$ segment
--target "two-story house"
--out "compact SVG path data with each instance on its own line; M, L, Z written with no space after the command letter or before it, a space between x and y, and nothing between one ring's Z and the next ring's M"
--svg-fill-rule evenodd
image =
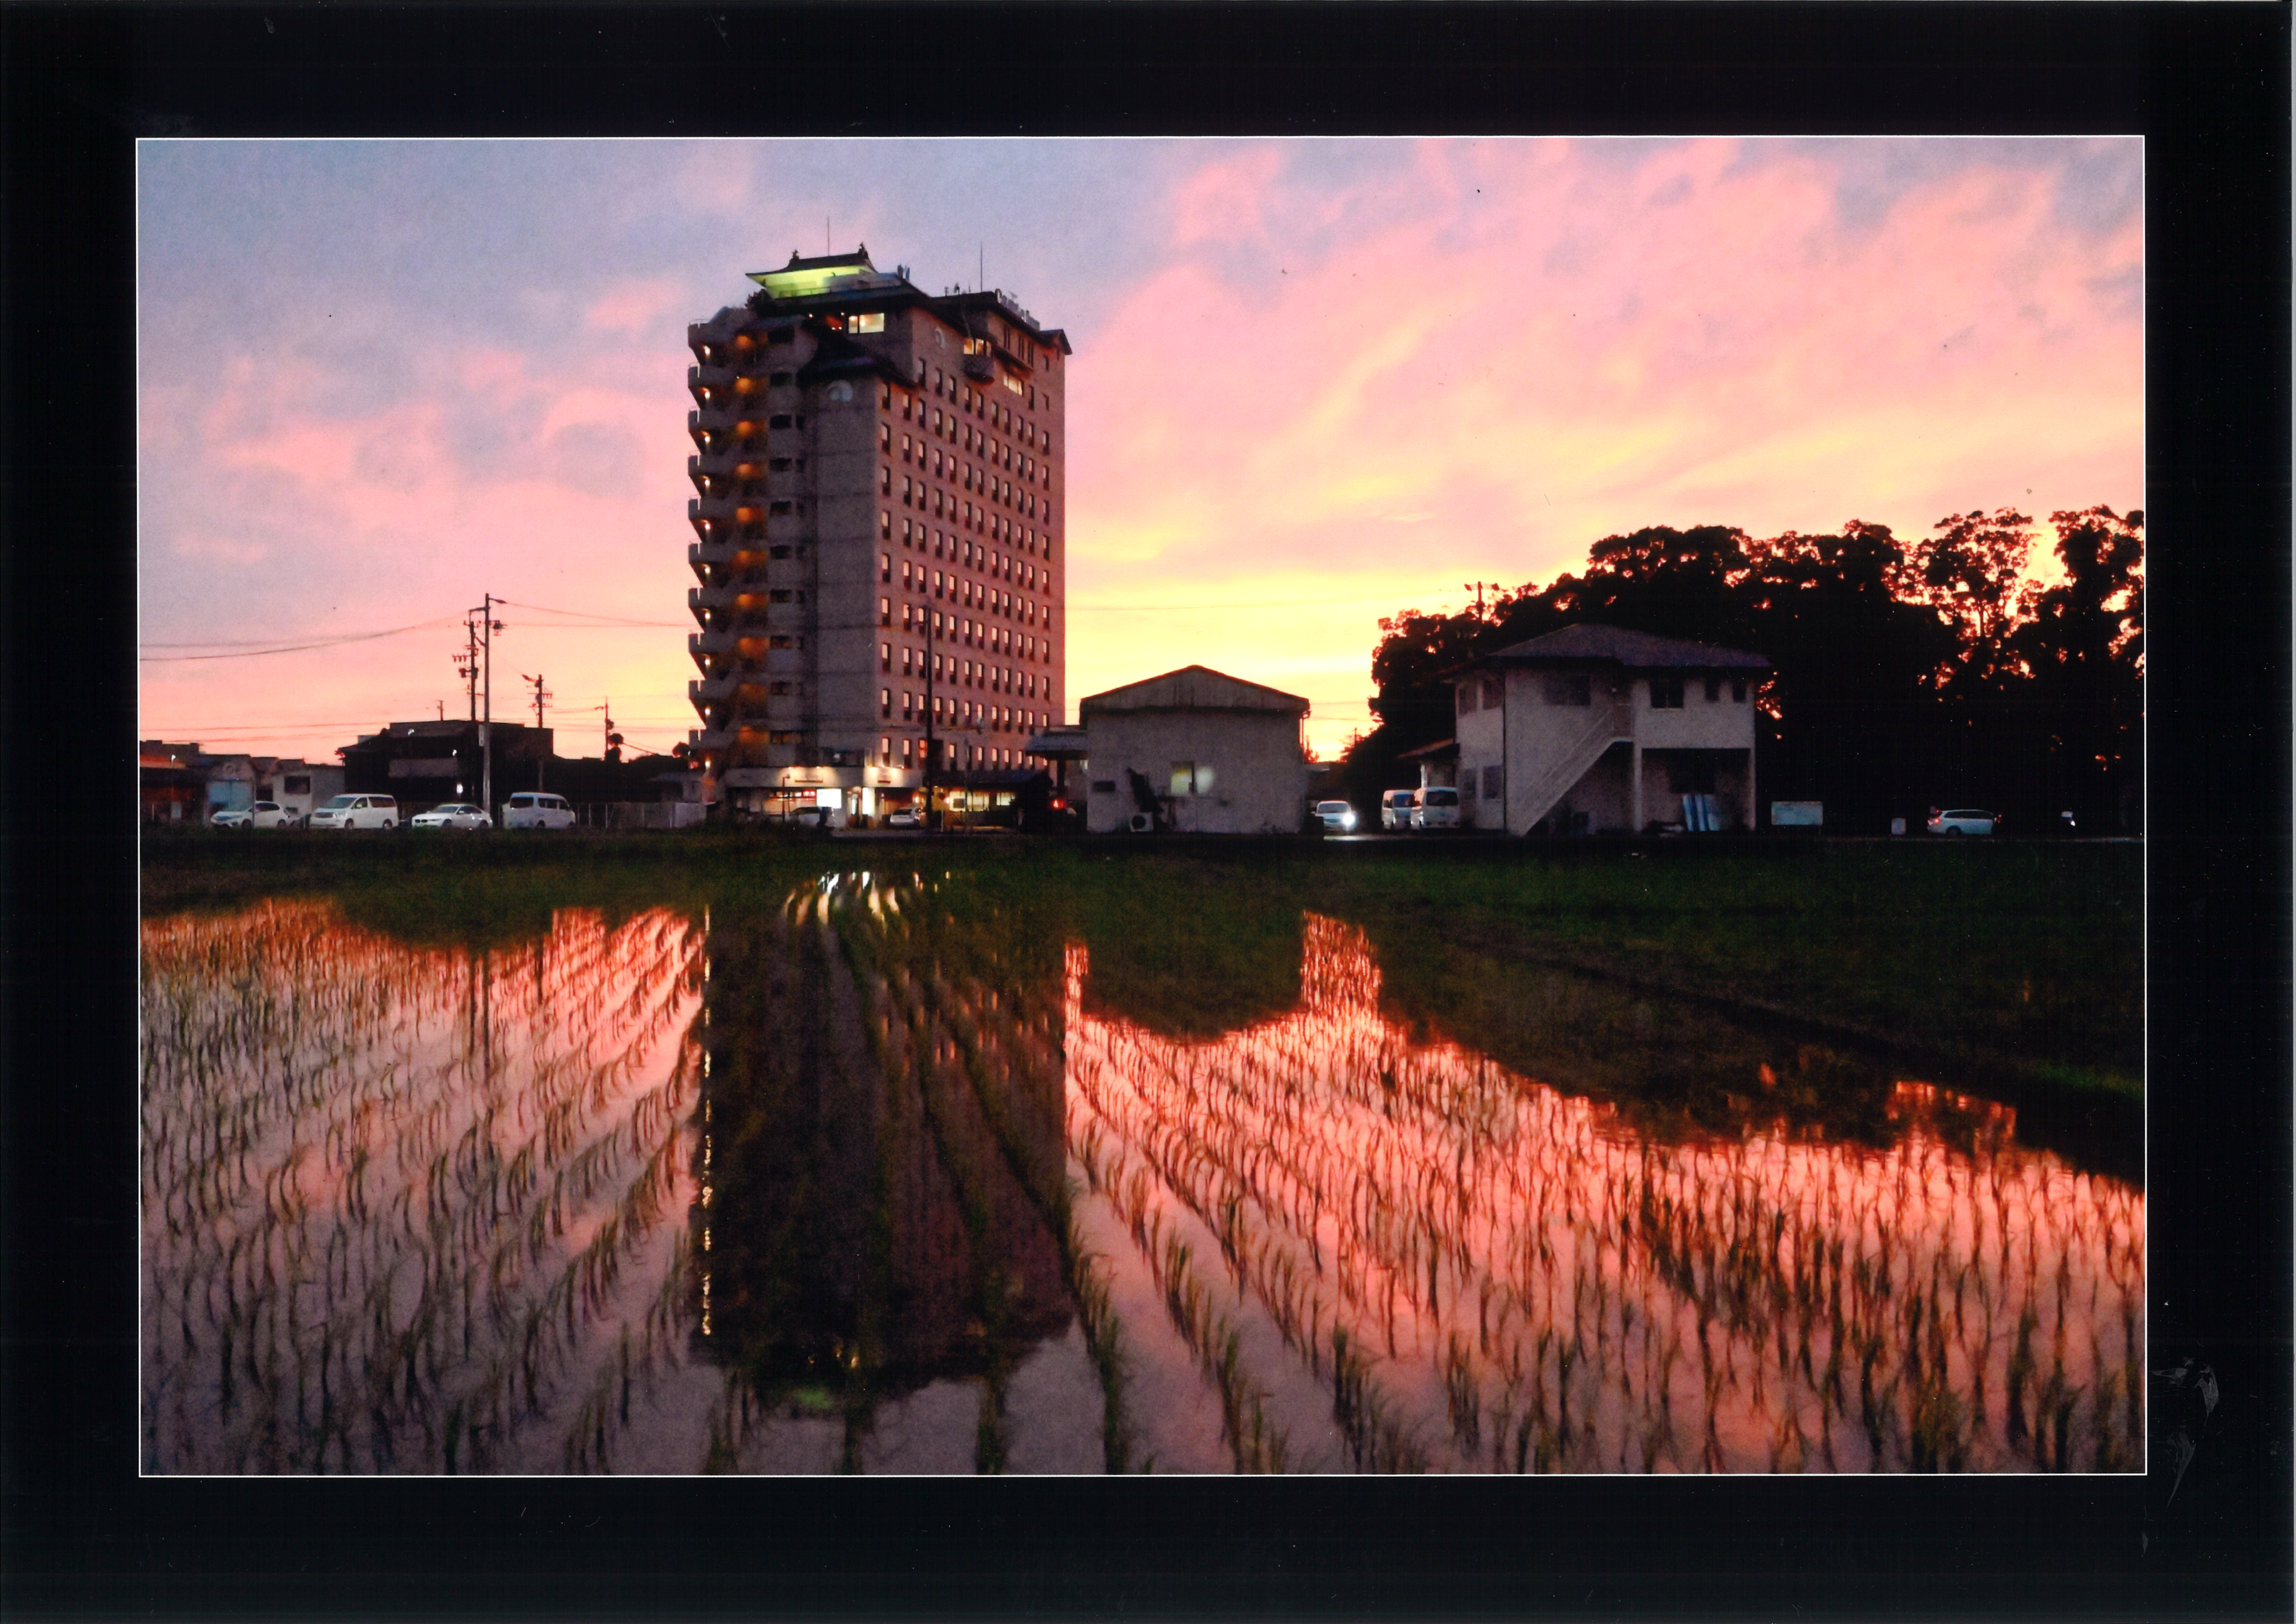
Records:
M1583 623L1496 651L1455 674L1458 782L1464 825L1510 833L1636 833L1656 825L1748 830L1755 822L1753 685L1770 663L1757 653Z

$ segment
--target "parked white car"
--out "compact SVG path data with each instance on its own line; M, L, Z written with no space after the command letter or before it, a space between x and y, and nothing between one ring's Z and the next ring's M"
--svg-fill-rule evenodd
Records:
M507 829L562 829L574 827L576 816L570 803L559 795L542 792L520 792L511 796L503 811L503 828Z
M1988 811L1971 808L1939 810L1932 808L1927 823L1928 833L1934 835L1990 835L1999 820L1998 815Z
M410 822L410 827L416 830L432 829L451 830L487 830L492 827L491 821L480 807L462 803L444 803L415 816Z
M376 794L346 794L336 796L310 814L308 826L313 829L396 829L398 825L398 811L393 796Z
M902 807L890 811L884 816L883 826L887 829L921 829L923 825L922 816L914 808Z
M1350 803L1344 800L1329 800L1316 803L1314 810L1327 833L1351 833L1357 828L1357 817Z
M213 826L222 828L263 829L294 829L301 826L301 816L291 809L272 801L256 801L249 808L218 812L212 820Z
M1412 815L1416 807L1418 793L1414 789L1390 790L1382 793L1381 804L1381 825L1383 830L1408 830L1413 826Z
M1410 828L1420 831L1456 831L1460 826L1459 792L1456 788L1431 786L1422 791L1411 815Z

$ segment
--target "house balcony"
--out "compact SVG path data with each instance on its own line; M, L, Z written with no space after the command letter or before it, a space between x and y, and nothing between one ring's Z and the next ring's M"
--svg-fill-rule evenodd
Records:
M689 499L687 505L689 519L704 519L730 521L734 518L739 503L738 497L730 490L723 494L699 496Z

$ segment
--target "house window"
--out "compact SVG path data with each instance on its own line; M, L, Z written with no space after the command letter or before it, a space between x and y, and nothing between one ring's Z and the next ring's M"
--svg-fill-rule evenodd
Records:
M1705 680L1705 697L1708 703L1719 702L1721 692L1722 679L1718 675L1710 674Z
M1546 701L1548 705L1583 707L1591 706L1591 679L1587 674L1554 674L1545 678L1543 686Z
M1683 677L1677 676L1667 677L1653 677L1649 679L1650 703L1652 709L1680 709L1684 707L1685 687Z
M1487 800L1496 800L1501 798L1503 786L1501 767L1497 765L1488 765L1482 769L1482 798Z
M1458 684L1456 694L1457 710L1462 715L1469 713L1477 709L1479 684L1473 681Z
M1211 794L1214 780L1213 766L1208 762L1173 762L1171 769L1170 793L1175 796L1200 796Z
M1742 677L1733 679L1731 686L1733 702L1744 703L1747 698L1747 681Z

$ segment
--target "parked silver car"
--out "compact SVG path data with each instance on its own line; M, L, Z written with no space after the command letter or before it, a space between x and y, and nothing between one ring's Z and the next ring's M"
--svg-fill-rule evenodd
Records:
M410 827L416 830L434 829L447 830L487 830L492 828L492 823L484 809L475 805L461 803L445 803L416 816L411 820Z
M1326 800L1316 803L1314 809L1326 832L1335 833L1353 833L1357 824L1357 818L1351 804L1344 800Z
M1932 808L1927 822L1927 831L1933 835L1990 835L2000 819L1997 814L1980 809L1969 808L1939 810Z
M308 826L314 830L397 829L399 819L395 797L380 794L344 794L334 797L310 814Z
M247 808L217 812L212 820L213 826L219 828L265 829L294 829L302 825L301 815L275 802L258 800Z

